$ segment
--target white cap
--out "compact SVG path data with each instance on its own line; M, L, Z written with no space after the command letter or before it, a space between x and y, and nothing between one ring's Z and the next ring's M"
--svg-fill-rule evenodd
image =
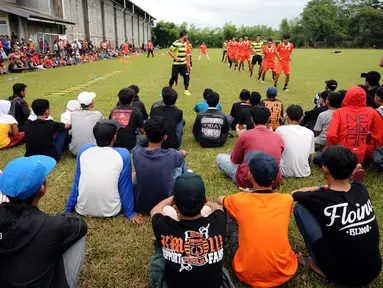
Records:
M91 104L93 100L96 96L97 95L93 92L83 92L78 95L78 101L79 103L87 106Z
M69 113L77 111L81 109L80 103L76 100L70 100L67 104L66 108Z

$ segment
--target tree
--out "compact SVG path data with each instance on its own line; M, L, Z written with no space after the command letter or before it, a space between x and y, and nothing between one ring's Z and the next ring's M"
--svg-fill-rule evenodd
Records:
M287 18L283 18L281 23L280 26L279 30L282 35L289 34L291 34L291 29L288 21Z

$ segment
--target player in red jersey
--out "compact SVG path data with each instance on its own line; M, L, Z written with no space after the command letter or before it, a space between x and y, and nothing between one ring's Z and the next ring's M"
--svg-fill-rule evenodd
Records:
M262 83L264 83L265 79L266 72L269 70L272 70L273 74L275 70L275 65L276 49L273 40L270 38L269 38L266 45L264 47L262 53L263 51L264 58L263 62Z
M243 53L244 48L243 39L244 38L240 37L238 42L237 44L237 48L235 56L236 61L236 65L234 69L235 71L238 66L238 70L240 73L240 66Z
M236 61L235 56L236 56L237 46L238 42L237 42L235 37L234 36L230 42L229 41L228 48L229 66L229 68L230 70L234 62L234 65L236 65Z
M283 35L282 39L282 43L279 44L277 48L277 56L279 60L277 66L276 71L276 75L274 83L274 86L277 87L279 77L283 71L286 77L285 82L285 84L283 90L285 91L289 91L288 89L288 85L290 78L291 71L290 69L291 55L293 51L294 47L294 46L290 41L289 43L290 37L290 35Z
M244 71L244 62L247 61L249 70L249 72L251 72L250 57L252 51L251 50L252 43L248 40L248 36L246 34L242 43L241 41L241 49L242 49L240 57L239 70L240 72L241 66Z
M209 61L210 61L210 59L207 52L207 47L205 43L203 42L201 46L200 47L200 55L198 60L200 60L203 55L206 56Z
M192 69L192 44L191 44L189 39L187 37L185 44L186 42L186 53L188 57L189 55L189 60L190 68Z

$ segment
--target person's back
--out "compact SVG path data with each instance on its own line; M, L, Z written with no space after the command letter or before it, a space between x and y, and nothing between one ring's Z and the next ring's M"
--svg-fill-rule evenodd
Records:
M236 129L236 125L239 123L241 116L241 112L242 110L251 108L251 105L248 103L247 102L250 96L250 92L248 90L244 89L241 92L239 97L240 101L233 104L231 110L230 115L233 119L232 123L231 124L231 129L234 130Z
M261 101L259 105L264 106L270 110L271 116L269 122L270 126L273 130L274 131L281 125L283 117L283 105L281 101L276 98L277 94L277 90L275 87L271 87L267 89L266 93L267 99Z
M10 114L15 117L16 121L18 122L18 126L20 131L23 131L23 126L25 122L28 118L30 114L30 110L28 105L24 98L25 98L26 94L26 90L27 86L26 85L21 83L18 83L13 86L13 96L9 97L9 100L12 102L11 107Z
M367 142L368 134L373 126L374 113L377 113L371 108L366 106L366 93L361 87L354 87L349 89L342 103L342 108L337 109L333 114L326 136L328 145L341 144L348 148L357 155L360 163L364 162L364 159L367 147Z
M194 110L196 113L200 113L204 112L208 110L209 106L206 100L208 95L209 95L214 92L213 91L213 90L209 88L206 88L203 93L203 95L204 101L199 102L194 106ZM220 111L222 110L222 107L220 103L219 102L216 106L217 110Z
M218 110L216 107L219 103L219 95L214 92L207 96L207 102L210 107L207 111L198 114L195 121L193 128L193 133L197 142L203 147L209 148L210 147L219 147L224 145L227 139L230 128L226 115Z
M282 156L280 165L283 177L308 177L311 173L309 158L315 151L314 133L310 130L298 124L303 119L303 110L301 106L297 105L290 105L286 111L288 121L290 125L279 126L274 133L281 135L284 143L284 150Z
M94 98L96 97L95 93L89 92L83 92L79 94L78 100L81 105L83 110L75 112L71 114L72 134L72 140L69 145L69 149L73 155L77 155L81 147L86 144L95 144L96 142L93 133L93 128L97 122L103 119L103 115L98 111L94 111L88 110L94 107Z
M146 110L145 105L140 99L139 95L138 95L140 90L138 86L136 85L131 85L127 88L129 88L133 90L135 94L134 96L134 100L131 105L134 107L135 107L140 111L143 121L145 121L148 119L148 115Z
M242 129L243 125L246 125L246 130L250 130L254 128L254 124L252 123L251 114L251 108L260 104L261 99L261 95L257 92L252 92L249 98L249 100L251 107L248 108L250 109L243 109L241 112L240 116L240 120L238 124L241 126Z

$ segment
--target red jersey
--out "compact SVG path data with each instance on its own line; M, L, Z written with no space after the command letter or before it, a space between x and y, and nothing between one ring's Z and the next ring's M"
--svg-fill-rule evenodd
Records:
M205 45L201 45L200 48L202 52L202 53L206 53L207 49L207 46Z
M148 43L148 48L151 49L153 49L153 43L151 42Z
M124 53L127 54L129 53L129 45L126 43L125 42L123 46L124 50Z
M245 56L249 56L251 54L251 50L252 42L248 40L246 40L243 42L244 48L243 55Z
M237 54L239 55L243 55L244 50L245 46L244 47L244 42L238 42L237 47Z
M264 57L265 62L274 62L275 60L276 50L274 46L272 44L272 47L268 47L266 44L263 49L263 53L265 58Z
M186 40L185 44L186 42L186 54L190 55L191 53L191 45L189 40Z
M281 60L282 61L288 61L290 58L292 51L293 53L294 46L293 44L289 42L287 45L284 45L284 43L280 43L277 48L277 52L279 53L279 57Z
M234 41L230 41L228 44L228 49L229 53L235 53L237 48L238 42Z

